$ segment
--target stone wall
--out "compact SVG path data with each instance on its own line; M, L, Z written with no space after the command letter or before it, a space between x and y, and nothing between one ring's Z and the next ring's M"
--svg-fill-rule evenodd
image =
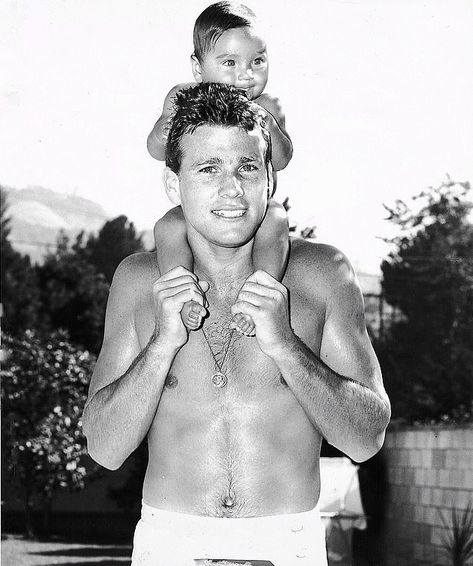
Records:
M463 510L473 499L473 424L464 426L441 426L392 429L388 431L383 452L387 474L387 507L385 511L384 546L386 550L385 562L387 566L403 566L445 564L450 564L442 552L442 540L449 531L444 525L441 514L450 525L453 510Z

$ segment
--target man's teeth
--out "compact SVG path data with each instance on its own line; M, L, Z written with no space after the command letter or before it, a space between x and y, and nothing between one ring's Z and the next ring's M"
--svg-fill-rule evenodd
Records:
M246 211L245 209L237 209L235 210L213 210L212 212L217 215L223 217L229 218L233 218L240 217L244 215Z

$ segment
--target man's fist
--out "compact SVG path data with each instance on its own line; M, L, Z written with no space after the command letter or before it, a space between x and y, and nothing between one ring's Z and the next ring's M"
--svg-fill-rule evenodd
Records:
M293 339L294 335L290 325L287 292L287 288L263 270L258 270L250 276L242 287L235 303L231 309L232 314L242 313L251 316L255 324L256 336L261 350L270 357L283 346Z
M153 285L153 293L155 308L156 329L160 337L169 340L170 344L179 347L185 344L188 338L188 333L182 321L180 314L184 304L190 301L196 302L200 309L199 315L204 317L207 311L205 307L206 303L205 294L209 286L207 282L203 281L199 282L198 278L191 272L180 265L158 278Z

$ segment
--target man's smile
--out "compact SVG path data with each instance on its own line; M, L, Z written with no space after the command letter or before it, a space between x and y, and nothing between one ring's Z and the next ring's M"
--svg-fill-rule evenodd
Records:
M220 208L212 210L212 213L220 217L232 219L242 217L247 212L247 208Z

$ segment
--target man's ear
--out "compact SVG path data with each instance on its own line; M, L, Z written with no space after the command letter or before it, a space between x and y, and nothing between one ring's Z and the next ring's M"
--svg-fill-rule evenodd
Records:
M174 172L168 167L165 167L163 174L163 181L167 195L170 200L173 204L177 206L181 204L180 191L178 175Z
M202 72L201 65L194 53L191 56L191 61L192 71L194 78L197 83L201 83L203 79L202 78Z

